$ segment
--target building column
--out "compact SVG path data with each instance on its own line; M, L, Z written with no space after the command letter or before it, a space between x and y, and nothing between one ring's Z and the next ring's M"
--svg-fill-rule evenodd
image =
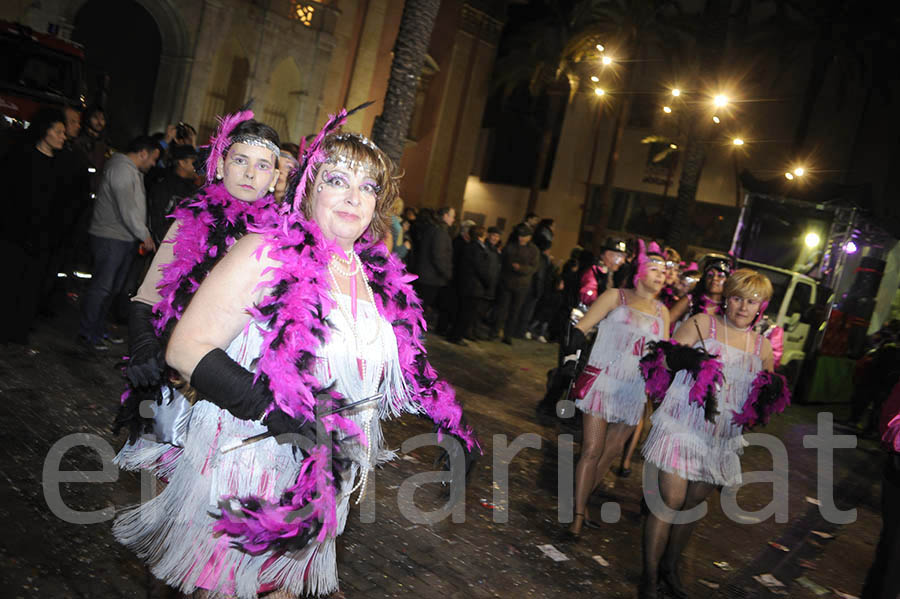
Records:
M173 104L173 110L181 113L178 118L198 127L203 111L204 103L216 56L223 38L230 30L232 11L216 0L205 0L200 23L198 29L192 56L188 57L188 72L181 98L182 104Z

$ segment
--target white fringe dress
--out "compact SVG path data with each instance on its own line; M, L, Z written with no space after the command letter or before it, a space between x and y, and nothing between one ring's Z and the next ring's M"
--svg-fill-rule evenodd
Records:
M268 430L259 421L242 421L207 401L199 401L193 407L184 449L169 473L169 483L159 495L122 513L114 522L113 535L148 563L154 575L187 594L199 588L211 591L210 597L256 598L262 592L283 588L297 595L322 595L338 590L335 537L320 543L313 541L302 550L281 555L270 551L253 556L230 545L233 539L213 531L222 496L246 497L252 495L276 502L284 489L294 484L301 465L300 453L295 457L293 447L268 438L223 454L221 449ZM369 436L368 448L354 439L344 448L354 462L344 478L337 498L338 534L343 532L349 510L350 497L359 474L395 456L384 448L380 419L391 414L386 402L398 393L406 395L393 330L370 301L358 301L359 354L344 312L336 308L328 316L333 328L328 344L320 349L315 373L324 387L336 382L336 389L349 403L384 391L382 402L347 413ZM227 354L251 371L262 347L261 331L253 322L227 347ZM350 297L338 294L337 299L349 314ZM367 357L359 364L357 354Z
M746 444L742 435L742 427L733 422L734 415L741 412L744 404L750 393L753 380L762 369L760 354L763 338L755 333L755 348L751 353L718 341L716 319L711 315L709 337L704 341L707 351L718 355L723 364L724 384L717 395L718 412L712 424L705 419L704 408L688 401L693 378L687 371L678 371L663 401L651 418L652 428L642 450L643 457L663 471L675 474L686 480L705 482L721 486L739 485L742 479L740 457ZM702 347L699 341L694 347Z
M597 416L609 423L623 422L634 427L643 415L646 398L644 383L639 370L639 361L643 355L646 343L660 339L663 331L662 303L656 300L656 315L648 314L627 305L624 291L619 289L620 303L598 325L598 331L587 363L601 371L584 397L576 401L576 407L583 412Z

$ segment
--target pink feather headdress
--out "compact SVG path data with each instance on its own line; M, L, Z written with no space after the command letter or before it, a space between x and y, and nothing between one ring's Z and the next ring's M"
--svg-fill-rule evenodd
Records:
M223 117L218 117L219 126L216 132L210 139L209 147L210 151L206 161L206 181L208 185L214 182L219 158L223 157L229 146L229 137L236 127L243 122L250 120L254 118L254 113L250 110L243 110L236 113L230 114Z
M369 106L374 102L370 101L356 107L349 111L344 108L336 114L331 115L329 119L313 140L308 146L302 142L298 158L300 163L298 169L300 176L293 198L291 208L295 213L300 209L309 179L315 176L318 166L328 158L323 147L323 142L326 137L344 124L349 117L356 112Z
M637 269L633 281L635 288L639 280L644 279L649 271L650 260L647 254L650 253L663 254L660 246L654 241L647 246L642 239L638 238L637 243L638 243L637 264Z

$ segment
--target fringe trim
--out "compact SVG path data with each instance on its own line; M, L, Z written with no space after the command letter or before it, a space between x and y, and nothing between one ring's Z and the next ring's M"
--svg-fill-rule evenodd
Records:
M652 424L651 431L642 449L642 454L646 460L653 463L660 469L690 481L700 481L723 486L734 486L742 483L740 457L746 444L742 436L720 439L700 435L697 431L687 427L668 415L657 411L651 418Z

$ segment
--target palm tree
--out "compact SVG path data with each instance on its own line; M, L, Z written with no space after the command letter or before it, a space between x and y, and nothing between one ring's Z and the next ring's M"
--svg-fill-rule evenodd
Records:
M440 0L406 0L396 41L388 86L385 95L383 111L375 120L372 133L373 141L397 164L401 159L415 106L415 99L420 76L429 46L431 36L440 5Z
M559 11L559 3L549 2L550 17L524 28L511 42L512 50L498 61L496 84L508 94L517 86L527 81L531 97L546 95L549 100L549 109L542 130L542 138L528 202L528 211L534 211L551 147L553 126L564 107L564 99L570 99L578 90L581 82L590 77L592 66L601 59L595 44L615 43L619 52L630 57L633 62L624 71L619 87L629 92L638 78L643 58L651 47L664 39L669 25L660 17L677 6L675 0L578 0L567 14ZM609 214L610 199L619 153L618 148L628 121L633 96L626 93L618 98L615 116L615 124L601 197L601 221L597 230L605 229ZM589 180L586 196L591 192Z
M598 221L594 225L594 245L598 246L602 241L607 228L612 206L611 196L614 186L619 154L619 147L630 117L634 88L641 75L645 60L654 49L665 49L667 53L684 43L684 36L687 31L679 15L681 7L673 0L614 0L585 3L582 9L590 11L592 21L596 23L595 28L608 33L616 32L616 40L623 55L628 57L632 65L625 69L621 89L625 92L618 103L604 178L600 188ZM585 209L589 207L590 181L587 182Z
M673 247L681 253L685 253L689 232L690 221L703 168L706 158L706 146L704 141L710 137L712 120L701 110L696 110L686 118L685 137L682 156L682 167L676 200L676 209L666 238L667 244ZM703 13L694 18L697 24L698 39L704 40L704 44L697 46L698 58L695 64L699 73L715 75L719 70L725 52L731 4L731 0L707 0Z

